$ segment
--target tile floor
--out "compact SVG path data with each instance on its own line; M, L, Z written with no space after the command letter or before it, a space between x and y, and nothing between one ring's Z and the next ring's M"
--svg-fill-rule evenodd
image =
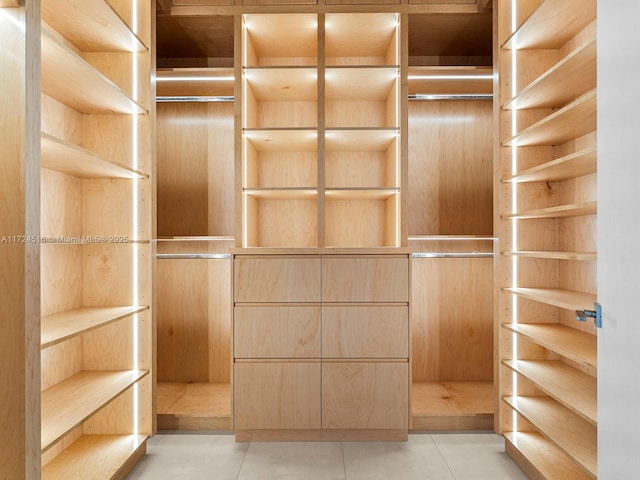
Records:
M236 443L232 434L187 434L180 432L162 432L148 441L147 455L127 479L130 480L370 480L527 480L525 476L504 452L504 440L497 435L486 433L444 434L411 434L407 443L358 443L344 442L322 443Z

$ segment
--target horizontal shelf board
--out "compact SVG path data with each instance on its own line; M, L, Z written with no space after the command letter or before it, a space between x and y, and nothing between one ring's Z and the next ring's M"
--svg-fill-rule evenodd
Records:
M562 144L596 130L597 126L597 117L596 113L597 101L597 96L595 89L579 97L569 104L521 131L517 135L505 142L503 146L557 145Z
M247 85L257 100L280 101L295 101L302 100L313 101L317 100L318 87L317 80L317 70L313 68L244 68L244 77L247 82Z
M539 473L541 477L550 480L589 480L591 477L585 472L564 453L539 433L527 432L509 432L504 434L506 441L529 461L534 469Z
M563 218L597 214L597 201L591 201L577 204L564 205L516 213L504 215L504 218L523 219Z
M597 46L596 39L594 38L572 52L527 86L504 106L504 110L518 109L560 107L583 94L596 87L596 56Z
M271 200L313 200L317 198L317 189L309 188L244 188L244 193L258 199Z
M493 90L493 69L489 67L430 67L408 66L408 83L409 95L436 95L491 94Z
M325 191L325 196L327 200L386 200L400 192L397 188L327 188Z
M562 260L597 261L597 252L572 252L550 251L506 251L502 253L505 255L529 258L551 259Z
M530 380L547 394L575 413L579 415L593 425L597 425L597 379L586 374L562 362L553 360L506 360L502 362L508 367Z
M523 23L505 43L503 48L514 49L520 49L543 48L548 49L557 48L563 45L596 18L596 0L543 0L539 6Z
M244 136L257 151L317 151L318 147L318 134L316 129L308 129L244 129Z
M521 324L505 324L504 327L525 337L536 343L558 354L587 367L596 368L597 364L597 336L560 324Z
M531 288L520 287L516 288L505 288L504 290L528 299L570 310L576 310L593 309L596 298L595 294L580 292L557 288Z
M42 468L42 480L97 479L109 479L116 478L121 469L144 445L147 438L145 435L83 435Z
M392 88L399 75L399 67L351 67L347 68L339 67L327 67L325 74L325 89L326 101L339 101L384 100L395 93Z
M41 41L42 75L41 86L43 93L65 104L81 113L90 114L116 113L121 114L142 114L147 112L109 79L74 52L54 39L50 34L42 30Z
M366 128L358 129L346 129L327 129L325 132L325 146L327 151L386 151L392 144L399 134L399 130L395 128L381 129L370 129Z
M597 476L597 428L549 397L539 396L521 396L517 397L506 397L502 400L509 405L528 420L546 437L582 467L594 480Z
M233 68L203 68L199 69L191 68L176 68L174 69L157 69L156 74L157 83L156 90L156 95L162 97L234 97L235 74Z
M42 420L41 446L43 453L56 442L118 396L148 373L148 371L83 371L43 391L41 404Z
M150 308L146 306L118 306L116 307L85 307L69 310L54 314L42 317L41 322L41 348L43 349L82 334L109 324Z
M42 20L52 27L83 52L138 52L148 49L106 0L42 0L41 4L42 14Z
M106 160L88 150L52 136L41 132L41 166L49 169L80 178L146 178L145 174Z
M191 383L165 382L159 381L157 385L157 413L182 417L231 417L231 385L227 383Z
M553 160L537 166L530 168L504 180L506 182L536 182L559 181L565 180L595 173L597 172L597 147L593 146Z
M17 0L0 0L0 8L16 8L20 7L20 5Z
M330 59L334 57L384 57L387 53L398 24L398 15L394 13L327 13L325 17L325 56Z

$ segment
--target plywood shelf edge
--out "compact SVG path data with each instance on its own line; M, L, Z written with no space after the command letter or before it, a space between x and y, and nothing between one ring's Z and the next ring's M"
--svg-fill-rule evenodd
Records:
M47 389L42 392L42 426L41 447L43 453L68 433L116 398L134 384L148 374L148 370L139 370L137 371L85 371L77 374Z
M143 311L148 310L149 306L116 306L112 307L83 307L62 312L42 317L41 324L41 350L56 344L70 339L82 334L101 327Z
M569 290L558 288L546 288L508 287L503 290L524 298L570 310L577 310L592 309L597 295L588 293Z
M578 151L573 153L550 161L523 171L511 177L505 178L502 182L536 182L559 181L586 175L596 173L597 169L597 148L593 146Z
M505 251L502 255L515 256L529 258L565 260L590 261L597 261L597 252L572 252L550 251Z
M556 206L539 209L508 214L504 215L504 218L523 219L536 219L572 217L577 216L592 215L597 213L597 201L590 201L582 203Z

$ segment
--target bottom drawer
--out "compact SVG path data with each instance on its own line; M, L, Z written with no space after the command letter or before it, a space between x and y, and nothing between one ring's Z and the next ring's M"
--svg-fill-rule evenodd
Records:
M316 429L321 427L321 362L242 362L234 364L234 428L239 430L244 429Z
M323 362L322 367L322 428L345 429L408 429L408 398L409 394L408 373L408 363L404 362L385 363L381 362Z

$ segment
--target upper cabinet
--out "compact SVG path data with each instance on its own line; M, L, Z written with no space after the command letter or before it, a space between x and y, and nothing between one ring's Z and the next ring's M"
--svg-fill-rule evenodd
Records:
M401 199L403 139L401 135L403 112L401 94L400 16L396 14L292 14L272 15L250 14L242 17L242 57L241 76L242 122L239 172L242 212L240 221L236 228L238 245L245 247L370 247L403 245L401 226Z

